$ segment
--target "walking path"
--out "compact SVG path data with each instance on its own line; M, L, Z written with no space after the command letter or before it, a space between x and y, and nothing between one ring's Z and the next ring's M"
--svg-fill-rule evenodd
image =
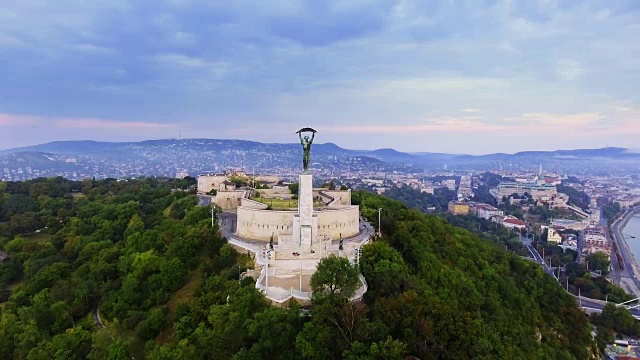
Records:
M237 220L237 214L232 212L225 212L220 215L219 225L222 235L227 239L228 243L254 253L256 265L263 267L256 282L256 287L262 291L268 299L275 302L282 303L294 298L304 301L310 300L312 296L309 285L309 281L317 266L322 250L317 251L314 255L304 257L299 254L295 257L278 256L279 251L288 251L286 247L280 250L278 242L274 241L274 251L269 252L269 242L252 240L235 235ZM375 233L374 228L361 216L360 221L360 232L355 236L343 239L343 250L339 250L340 239L333 239L324 246L325 253L333 253L347 256L352 261L356 261L355 257L358 249L369 241ZM364 277L360 276L361 285L352 298L352 300L360 299L367 291L368 286ZM318 244L326 244L322 242Z

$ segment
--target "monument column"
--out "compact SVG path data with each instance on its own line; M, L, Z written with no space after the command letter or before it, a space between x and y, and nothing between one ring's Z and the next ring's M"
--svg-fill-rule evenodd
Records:
M302 137L302 132L310 132L315 136L315 130L308 128L304 128L299 131L300 137L304 152L303 159L303 171L299 176L298 201L298 213L294 216L293 227L293 240L299 244L302 251L311 251L311 247L316 236L317 230L317 218L314 214L313 184L312 175L309 171L310 155L310 149L313 137L309 138L308 136Z

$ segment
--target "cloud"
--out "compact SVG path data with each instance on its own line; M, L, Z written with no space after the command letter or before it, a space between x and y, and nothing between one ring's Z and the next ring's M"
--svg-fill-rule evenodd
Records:
M510 122L518 122L525 125L544 126L583 126L593 124L597 122L603 118L602 114L596 113L559 114L543 113L525 113L518 117L504 119Z
M560 60L556 66L556 72L561 79L570 81L578 79L584 71L584 70L577 61L569 60Z
M486 123L467 119L447 118L429 120L421 123L409 124L383 125L344 126L337 126L325 128L325 131L336 133L364 133L393 134L439 132L455 133L460 132L469 132L473 133L480 132L490 132L504 130L504 126Z
M132 122L111 120L99 119L90 119L92 118L85 119L79 118L81 119L63 119L55 120L55 126L61 128L92 129L159 129L176 128L177 124L167 124L148 122L138 122L136 121Z
M90 118L64 118L39 116L8 114L0 114L0 126L28 126L35 125L48 126L53 125L59 128L94 129L165 129L176 128L178 124L152 122L130 121Z
M340 142L340 129L351 135L361 130L371 136L356 137L353 147L380 145L418 151L456 149L458 145L429 136L429 132L468 136L464 144L475 151L490 152L523 145L522 135L531 146L547 145L549 134L572 134L557 145L575 147L612 141L596 137L597 132L625 135L625 129L636 129L640 119L635 109L640 109L640 96L636 88L640 78L640 44L637 40L639 7L634 0L586 3L579 1L459 1L379 0L290 2L286 0L213 2L165 0L153 4L116 0L106 2L22 0L4 3L0 12L0 108L6 114L32 114L49 132L20 134L15 116L0 121L0 126L16 132L0 131L0 143L47 141L52 132L68 134L75 128L77 136L98 136L92 128L107 129L114 140L124 137L117 129L167 129L155 119L182 119L192 129L211 129L199 136L232 137L237 129L226 124L237 124L270 129L257 136L266 141L288 141L286 129L323 123ZM634 145L634 138L618 136L624 147ZM494 140L503 134L510 134L500 141Z
M41 119L39 117L23 115L7 114L0 114L0 126L27 126L34 125L39 123Z
M191 33L180 31L176 32L168 36L168 40L171 44L182 47L187 47L191 46L196 45L197 41L196 37Z
M89 44L77 44L71 46L72 49L78 52L86 54L99 55L116 55L120 53L116 49Z

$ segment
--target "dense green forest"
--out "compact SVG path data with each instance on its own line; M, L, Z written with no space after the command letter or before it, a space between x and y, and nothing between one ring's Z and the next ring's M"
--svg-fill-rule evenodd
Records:
M398 202L369 193L357 192L352 195L366 218L377 219L377 209L383 207L382 238L364 247L360 268L370 287L363 302L349 302L337 292L315 297L310 309L291 304L283 308L268 305L250 277L239 280L240 273L253 265L247 255L235 252L212 226L208 209L196 206L196 197L185 191L176 191L175 181L154 179L71 182L61 179L42 179L21 183L0 183L0 246L9 256L0 266L0 359L336 359L401 359L407 355L425 359L552 359L588 359L595 354L587 318L560 286L536 265L437 217L425 215Z
M402 202L411 208L417 209L423 212L429 212L433 209L440 212L447 211L449 201L456 199L456 192L443 187L435 190L433 195L431 194L417 190L407 185L403 185L399 186L394 186L385 191L384 196L388 198Z
M569 197L569 203L583 209L588 209L590 202L590 198L585 192L577 190L570 186L566 185L568 182L564 180L562 184L557 185L557 192L567 194Z

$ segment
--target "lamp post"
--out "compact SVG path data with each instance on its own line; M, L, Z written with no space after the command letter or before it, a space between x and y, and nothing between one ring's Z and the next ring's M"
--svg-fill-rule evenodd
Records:
M265 259L266 277L266 281L265 292L269 291L268 290L269 268L268 268L270 257L270 251L267 251L266 254Z
M578 288L579 292L579 295L578 293L580 307L582 307L581 300L581 292L580 290L582 289Z
M300 256L300 252L296 252L292 254L301 261L299 263L300 266L299 271L299 287L300 293L302 290L302 259Z
M378 211L378 237L381 237L381 214L382 208L379 208Z

